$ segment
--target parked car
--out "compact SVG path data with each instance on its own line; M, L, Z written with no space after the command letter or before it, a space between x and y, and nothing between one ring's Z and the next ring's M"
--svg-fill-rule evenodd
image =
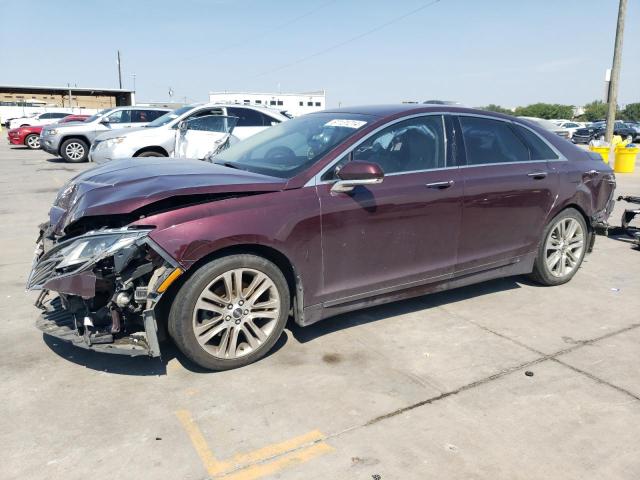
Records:
M125 132L110 132L100 135L94 143L90 152L90 160L98 163L102 163L116 159L135 157L161 157L174 156L177 129L180 122L206 116L217 115L237 117L238 121L233 133L234 139L242 140L265 129L291 119L277 110L264 107L244 105L223 105L214 103L185 106L167 114L150 123L146 128L133 130ZM198 144L194 138L190 143L195 155L206 154L211 148L219 133L214 131L209 134L202 133L198 136L202 142Z
M223 370L246 365L264 356L279 338L290 315L302 327L343 312L505 276L527 274L541 285L560 285L572 279L595 240L593 227L604 224L613 207L614 174L599 156L579 148L531 122L501 114L450 106L403 105L341 109L312 113L284 122L234 145L216 157L216 163L194 161L168 162L164 159L129 159L110 162L79 174L59 191L46 223L42 225L27 288L42 291L36 303L44 311L37 324L44 332L84 348L133 355L160 355L158 340L169 336L190 359L208 369ZM44 300L49 292L58 292L52 300Z
M529 121L534 123L542 128L550 131L563 138L568 139L570 138L570 133L568 129L559 126L548 120L543 119L534 117L530 117L522 116L521 118Z
M571 139L576 130L581 129L579 128L584 128L584 124L578 122L568 121L562 121L558 122L553 122L559 127L566 130L569 134L568 138Z
M595 122L589 126L576 130L572 137L572 141L577 144L587 144L592 140L605 135L606 129L606 122ZM624 138L631 136L634 140L640 137L635 129L631 126L621 121L616 121L614 125L614 134L622 136Z
M109 131L120 131L134 127L143 126L170 111L169 109L161 108L126 106L107 109L101 111L82 122L62 126L58 125L45 126L42 131L40 137L41 148L52 155L59 156L69 162L82 162L87 160L90 146L98 134Z
M61 112L46 112L44 113L11 119L7 128L11 129L28 126L41 126L57 122L66 116L70 115L69 113Z
M19 127L8 131L8 139L10 144L15 145L23 145L31 149L40 149L40 136L43 126L28 126L26 127ZM64 117L57 122L58 124L83 121L89 117L88 115L69 115Z

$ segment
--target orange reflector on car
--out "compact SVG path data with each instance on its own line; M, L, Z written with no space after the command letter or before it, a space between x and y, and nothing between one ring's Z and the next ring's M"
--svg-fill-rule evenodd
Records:
M180 268L176 268L160 285L157 290L158 293L163 293L178 277L184 273L184 271Z

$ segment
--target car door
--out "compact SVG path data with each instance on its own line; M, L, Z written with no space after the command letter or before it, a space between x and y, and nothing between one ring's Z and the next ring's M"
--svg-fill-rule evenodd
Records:
M443 115L426 115L395 122L367 137L348 154L323 174L317 187L321 208L323 263L323 301L343 301L445 279L451 276L454 269L461 214L463 188L459 168L453 164L445 138ZM332 187L336 179L336 172L346 161L361 160L378 163L386 174L381 184L360 186L348 193L333 193Z
M236 117L231 117L219 115L208 115L210 116L197 117L181 122L181 126L175 130L175 136L174 157L179 158L203 159L211 152L215 150L218 146L228 138L227 134L231 132L236 121Z
M558 155L533 130L506 120L480 116L460 115L455 126L461 130L466 156L466 166L462 168L465 192L458 257L457 275L488 269L518 261L519 256L535 251L547 217L554 203L558 183L556 171L549 168L549 160L558 160Z
M250 108L234 107L228 107L226 108L228 116L234 116L238 118L237 124L234 132L234 136L241 140L245 139L275 124L280 122L256 110Z

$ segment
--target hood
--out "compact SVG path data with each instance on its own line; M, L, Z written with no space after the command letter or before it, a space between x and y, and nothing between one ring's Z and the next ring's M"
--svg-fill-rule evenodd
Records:
M141 159L137 158L114 161L86 171L75 177L61 189L50 212L50 224L56 234L61 235L67 226L83 217L128 214L142 208L172 197L273 191L285 189L286 184L285 180L196 160L158 158L147 158Z
M129 138L131 136L137 137L144 136L145 133L153 132L156 128L136 127L135 128L121 129L116 129L102 133L95 140L102 141L119 137L125 137Z

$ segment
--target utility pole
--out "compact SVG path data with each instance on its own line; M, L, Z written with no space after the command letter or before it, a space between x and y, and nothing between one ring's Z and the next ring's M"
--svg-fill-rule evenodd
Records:
M620 0L619 5L613 60L609 90L607 118L605 138L606 142L611 142L613 134L615 122L617 103L618 85L620 73L620 68L625 19L627 6L627 0ZM612 151L609 158L613 159ZM613 150L613 145L610 149Z
M72 93L70 83L66 84L68 85L69 105L69 108L73 109L72 108Z
M133 90L135 93L136 89L136 74L134 73L132 74L133 84Z
M119 84L119 88L122 89L122 78L121 65L120 52L121 51L117 50L117 56L118 74Z

